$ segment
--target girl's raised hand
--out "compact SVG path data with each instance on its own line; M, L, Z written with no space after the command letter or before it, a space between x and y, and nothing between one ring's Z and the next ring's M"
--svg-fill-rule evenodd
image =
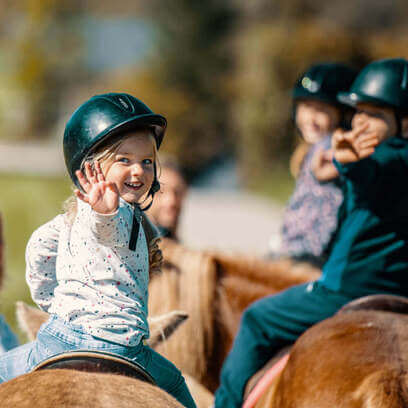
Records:
M112 182L106 181L98 161L94 161L94 165L95 169L93 170L89 162L85 163L85 175L80 170L76 171L76 175L81 186L84 192L83 192L78 189L74 191L75 195L80 199L90 205L94 211L103 214L111 214L117 210L119 202L119 192L116 185Z
M371 155L374 151L375 147L379 144L379 140L376 134L372 133L365 133L368 127L368 124L364 124L358 126L347 132L340 130L335 131L332 138L332 147L334 152L334 156L337 161L344 164L358 161Z

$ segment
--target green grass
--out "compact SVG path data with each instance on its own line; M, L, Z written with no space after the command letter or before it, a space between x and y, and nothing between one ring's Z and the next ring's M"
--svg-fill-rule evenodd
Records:
M2 214L5 246L5 278L0 298L0 310L14 330L18 332L15 317L15 301L20 300L31 303L31 297L25 281L25 261L24 257L26 243L34 230L61 212L62 203L71 193L70 181L66 178L50 178L1 174L0 179L0 210Z

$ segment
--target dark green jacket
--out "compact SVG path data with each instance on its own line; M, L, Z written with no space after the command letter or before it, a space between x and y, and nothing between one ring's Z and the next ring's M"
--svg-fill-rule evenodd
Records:
M332 244L329 258L323 267L321 282L327 288L357 297L377 293L388 293L408 296L408 140L397 137L392 137L381 143L370 157L357 162L344 165L334 161L343 181L344 201L339 213L339 227Z

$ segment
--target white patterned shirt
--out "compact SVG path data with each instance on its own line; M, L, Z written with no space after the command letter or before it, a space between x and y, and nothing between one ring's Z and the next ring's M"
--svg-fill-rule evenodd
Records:
M144 230L141 226L141 212L137 208L135 213L140 225L135 252L129 249L129 243L133 219L133 207L120 198L119 208L114 214L108 215L97 214L87 203L77 199L78 209L77 214L72 226L65 222L65 215L60 215L34 232L28 243L26 253L27 270L26 277L34 301L43 309L62 318L71 324L80 326L82 330L96 337L127 346L134 346L149 335L147 320L147 307L149 268L148 248Z

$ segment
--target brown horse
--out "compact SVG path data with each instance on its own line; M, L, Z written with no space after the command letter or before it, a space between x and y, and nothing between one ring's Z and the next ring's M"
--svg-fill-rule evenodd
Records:
M305 407L324 408L403 408L408 406L408 326L407 303L405 299L405 310L397 310L398 314L389 310L364 310L364 306L351 312L338 314L312 327L299 338L292 349L286 366L270 385L268 390L256 403L255 408L301 408Z
M250 303L264 296L278 292L291 286L307 282L320 276L320 271L308 264L301 264L288 260L269 261L249 256L228 255L219 253L190 250L169 240L163 240L162 247L164 262L162 273L153 276L149 288L149 313L158 314L175 308L186 310L190 318L177 332L173 337L158 347L157 350L176 364L184 373L188 373L213 391L218 387L221 366L231 346L237 330L242 312Z
M0 399L2 407L25 408L39 407L44 408L62 407L67 408L103 408L107 407L124 408L165 408L182 408L182 405L171 396L161 389L146 382L119 375L79 372L81 371L55 369L35 372L23 375L0 385Z

